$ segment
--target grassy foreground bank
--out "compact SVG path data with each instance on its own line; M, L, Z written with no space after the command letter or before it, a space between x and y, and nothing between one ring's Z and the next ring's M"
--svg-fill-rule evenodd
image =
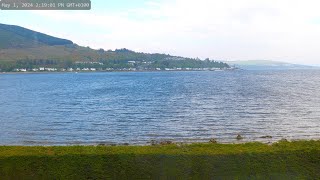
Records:
M320 141L307 141L287 142L283 141L272 145L268 145L259 143L235 144L205 144L150 146L80 146L54 147L22 147L0 146L0 179L247 179L251 178L256 179L320 179Z

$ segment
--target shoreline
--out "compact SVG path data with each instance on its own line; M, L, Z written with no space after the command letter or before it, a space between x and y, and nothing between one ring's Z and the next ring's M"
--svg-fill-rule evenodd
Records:
M47 146L36 145L32 146L14 145L0 145L0 157L7 154L3 153L3 149L9 148L10 149L17 148L22 154L22 149L45 148L43 149L50 148L59 148L63 149L74 148L78 147L83 148L124 148L128 150L131 148L136 149L142 148L140 149L149 148L157 148L174 147L178 148L185 147L192 147L196 146L203 147L227 147L232 148L232 151L239 151L238 147L247 147L255 146L272 147L280 145L291 145L298 144L300 148L294 150L302 149L307 148L301 145L306 144L316 144L315 148L319 148L319 154L320 152L320 139L316 140L299 140L289 141L285 139L271 143L254 142L234 143L228 143L210 142L188 143L176 143L165 141L156 144L142 145L132 145L124 143L125 144L110 144L80 145L82 144L76 145L69 145L61 146L57 145Z
M67 147L80 146L84 147L89 146L105 146L110 147L115 146L120 147L124 146L135 147L145 147L154 146L173 145L182 146L187 145L208 144L231 145L240 145L256 143L261 144L268 145L272 145L283 142L291 143L298 142L320 141L320 138L308 139L288 139L284 138L279 140L274 140L266 138L265 141L238 140L227 142L219 141L216 139L211 139L207 141L185 141L183 142L167 140L151 140L145 143L126 143L104 142L90 142L86 143L86 142L65 143L61 143L39 142L32 142L21 144L0 144L0 147Z
M35 72L0 72L0 76L2 74L55 74L72 73L76 74L79 73L106 73L129 72L227 72L241 70L243 69L228 69L226 70L218 70L214 71L208 70L169 70L144 70L138 71L140 70L134 71L120 71L122 70L114 71L75 71L69 72L71 71L55 71L49 72L51 71Z

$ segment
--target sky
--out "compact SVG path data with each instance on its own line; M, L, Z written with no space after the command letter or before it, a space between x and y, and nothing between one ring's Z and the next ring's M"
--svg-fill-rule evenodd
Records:
M161 53L190 57L208 58L218 60L274 60L292 63L320 65L320 1L316 0L185 0L91 0L93 8L89 11L0 11L0 23L17 25L58 37L72 40L76 44L90 47L95 49L102 48L106 50L121 48L126 48L140 52Z

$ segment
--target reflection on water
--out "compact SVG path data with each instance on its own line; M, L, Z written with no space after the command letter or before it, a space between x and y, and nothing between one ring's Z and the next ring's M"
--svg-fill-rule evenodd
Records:
M221 142L235 142L236 134L241 134L245 137L244 141L269 141L259 137L269 135L274 137L270 141L275 141L282 138L295 139L320 139L320 71L311 70L309 71L239 71L229 72L161 72L127 73L29 74L0 75L0 144L11 145L57 145L80 144L116 143L144 144L151 140L170 140L182 142L207 141L211 138L215 138Z

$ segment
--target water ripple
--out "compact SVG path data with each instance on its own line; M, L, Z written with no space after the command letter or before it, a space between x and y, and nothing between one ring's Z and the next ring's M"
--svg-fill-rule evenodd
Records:
M312 70L306 71L246 71L224 72L163 72L141 73L100 73L56 74L29 74L1 75L0 82L0 145L46 145L97 144L101 143L110 144L124 143L139 144L144 144L154 140L169 140L185 142L205 142L214 137L221 142L236 142L235 138L239 133L245 137L244 141L275 141L282 138L295 139L320 139L320 71ZM264 139L260 137L268 135L273 139Z

